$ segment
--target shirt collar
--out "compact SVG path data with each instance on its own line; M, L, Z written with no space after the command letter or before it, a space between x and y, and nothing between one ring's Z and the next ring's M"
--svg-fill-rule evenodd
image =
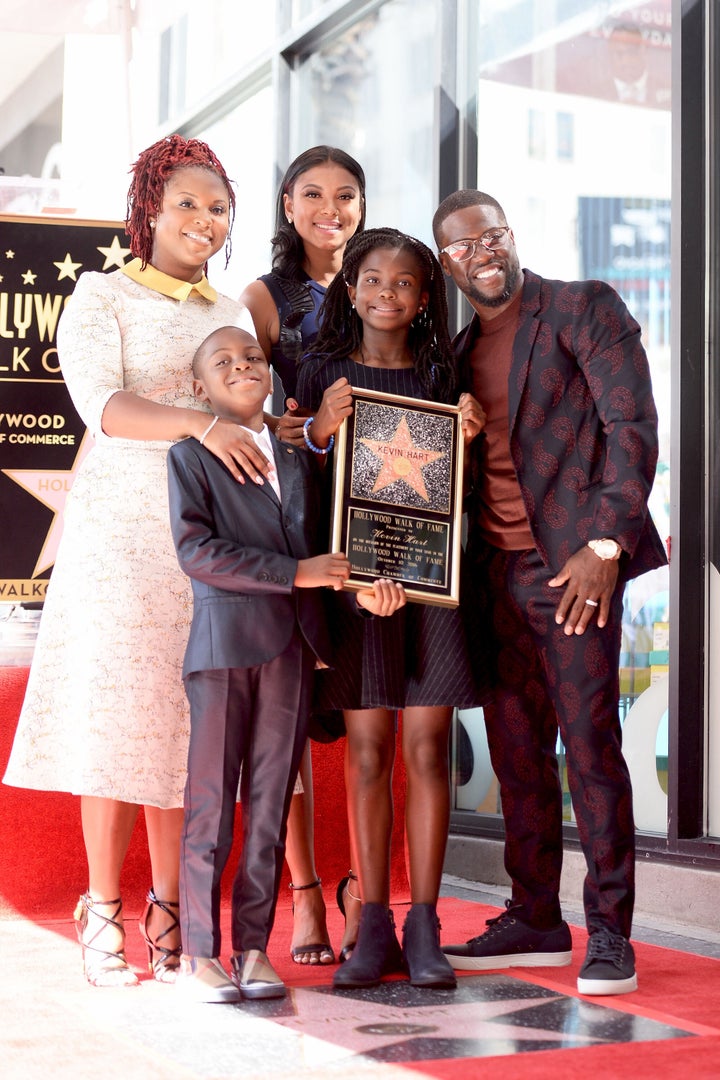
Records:
M256 443L270 458L274 458L274 449L267 424L263 424L262 428L258 432L243 425L238 425L251 435Z
M132 280L145 286L170 298L178 300L187 300L193 290L211 302L216 302L218 297L217 291L210 285L205 274L198 283L186 282L168 275L149 264L142 269L142 260L136 257L120 269Z
M275 453L271 436L267 425L264 424L260 431L255 431L242 425L238 425L251 434L257 446L263 451L270 462L272 467L267 476L268 481L280 502L282 499L281 490L275 462Z

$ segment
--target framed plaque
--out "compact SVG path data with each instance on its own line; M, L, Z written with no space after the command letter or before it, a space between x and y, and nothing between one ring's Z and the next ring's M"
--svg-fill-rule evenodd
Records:
M331 538L332 550L344 552L351 563L351 575L344 587L358 591L383 576L402 582L410 600L453 607L459 603L459 565L461 545L463 442L459 407L353 388L353 414L342 423L337 435L334 462Z

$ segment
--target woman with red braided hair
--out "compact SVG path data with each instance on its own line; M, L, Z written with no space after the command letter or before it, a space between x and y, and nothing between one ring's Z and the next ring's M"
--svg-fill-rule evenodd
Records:
M120 873L141 804L144 808L153 883L141 924L155 980L173 982L181 954L178 919L179 853L190 721L180 672L192 613L191 584L178 565L169 525L166 456L172 442L194 435L227 465L240 482L262 482L267 463L235 425L215 421L192 394L191 363L195 350L214 328L242 322L242 305L215 292L206 278L207 260L225 245L227 255L236 199L224 168L206 143L172 134L141 153L132 169L126 224L133 259L114 273L83 273L60 320L57 337L60 365L72 399L95 441L78 472L66 504L63 535L47 595L28 686L5 782L22 787L79 794L89 880L75 913L87 980L94 986L131 986L139 981L125 959Z

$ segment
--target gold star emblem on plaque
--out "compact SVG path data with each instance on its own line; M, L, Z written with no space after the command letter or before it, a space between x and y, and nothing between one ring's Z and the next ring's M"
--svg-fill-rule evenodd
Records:
M69 470L46 469L42 470L16 469L3 469L2 472L53 512L53 518L32 575L33 579L54 564L63 526L63 512L67 495L71 487L78 469L94 442L91 435L86 431L78 448L73 464Z
M399 480L403 481L428 503L429 498L422 471L424 467L444 456L443 452L421 447L415 444L406 419L403 415L391 440L381 440L366 438L358 439L383 463L373 486L373 494L389 486Z
M58 281L62 280L66 277L70 278L74 281L77 281L76 272L82 264L81 262L73 262L70 253L67 253L63 261L55 261L54 264L59 270Z
M125 262L125 258L130 252L130 248L122 248L119 238L116 234L109 246L98 246L97 250L106 258L102 267L102 271L106 271L111 267L123 268Z

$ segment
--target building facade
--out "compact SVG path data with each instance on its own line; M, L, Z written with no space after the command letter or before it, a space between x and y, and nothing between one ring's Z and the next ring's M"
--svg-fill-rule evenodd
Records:
M123 220L128 167L139 150L170 131L208 140L238 185L232 263L212 266L213 283L232 296L268 268L276 188L286 165L299 151L321 142L341 146L361 162L367 175L368 226L394 225L432 244L431 219L439 200L458 187L478 187L498 197L514 230L521 263L551 277L599 277L615 285L642 326L660 419L660 459L650 509L671 556L670 565L632 582L626 590L621 680L624 739L635 792L639 852L653 864L720 871L720 682L713 651L720 648L720 418L720 393L716 371L720 309L720 181L715 163L720 149L720 9L714 0L288 0L263 5L244 0L129 0L95 3L29 3L1 17L2 52L11 50L0 84L0 214L39 214L57 206L88 219ZM502 831L495 780L488 761L481 709L457 714L454 735L452 837L499 841ZM462 297L450 294L453 330L470 316ZM473 856L462 843L452 866L473 877ZM566 808L568 850L577 845L569 799Z

